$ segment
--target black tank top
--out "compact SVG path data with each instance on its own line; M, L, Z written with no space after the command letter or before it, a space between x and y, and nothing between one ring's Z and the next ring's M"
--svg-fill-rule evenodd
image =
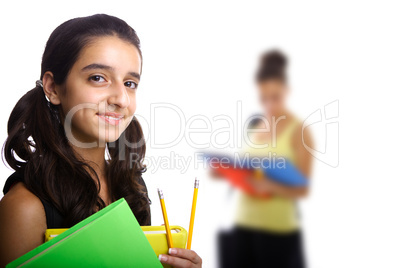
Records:
M56 228L69 228L73 226L66 226L64 223L64 218L61 212L52 204L44 200L40 199L43 205L45 211L46 217L47 228L49 229ZM4 186L3 191L4 195L9 191L12 186L19 182L24 182L23 174L22 174L18 172L14 172L13 174L8 177ZM141 176L140 182L142 185L146 187L145 183ZM149 221L145 223L142 224L144 225L151 225L150 218L149 216ZM148 197L149 203L151 203L149 199Z

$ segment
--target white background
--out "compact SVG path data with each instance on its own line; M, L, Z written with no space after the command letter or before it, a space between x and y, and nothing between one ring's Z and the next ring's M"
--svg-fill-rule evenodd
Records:
M7 138L6 127L9 114L17 101L25 92L34 87L35 80L39 79L41 58L46 41L56 26L73 17L104 13L117 16L127 21L137 32L141 40L144 59L143 74L138 94L138 114L149 122L150 107L152 103L166 102L180 107L187 119L199 113L210 118L216 115L223 114L235 117L237 100L242 100L242 113L245 117L260 111L252 78L260 51L277 46L289 54L292 91L288 105L302 119L331 102L339 100L339 165L333 168L319 161L315 162L311 195L301 203L307 255L312 268L367 267L402 267L402 261L399 256L401 239L401 187L400 156L402 148L400 138L402 133L399 121L402 65L401 6L395 1L299 1L233 2L116 1L65 1L61 3L54 1L20 1L1 3L0 28L0 76L1 88L0 141ZM203 169L192 166L183 173L176 168L149 170L144 176L153 202L152 209L153 225L163 224L156 188L160 187L164 190L170 222L188 228L194 176L200 177L201 181L192 248L204 259L204 267L215 267L215 230L220 226L229 224L234 195L229 195L227 184L211 181ZM178 132L179 121L176 113L168 111L156 114L154 130L144 125L145 133L155 131L154 140L161 142L172 140ZM183 139L176 146L166 149L151 148L149 140L146 156L154 158L168 156L172 152L190 158L196 150ZM318 147L325 148L325 124L313 131ZM0 186L13 171L2 164L0 168ZM194 135L194 140L204 142L210 134Z

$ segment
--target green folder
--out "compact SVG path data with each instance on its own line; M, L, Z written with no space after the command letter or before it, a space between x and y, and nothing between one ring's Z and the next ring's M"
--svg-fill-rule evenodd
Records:
M163 267L153 250L131 210L124 198L122 198L87 218L61 234L36 248L10 263L6 266L7 268L16 267L91 267L156 267L161 268Z

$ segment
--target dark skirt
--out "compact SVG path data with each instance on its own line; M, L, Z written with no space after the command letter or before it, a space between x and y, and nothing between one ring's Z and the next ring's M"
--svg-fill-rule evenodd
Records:
M282 234L245 228L238 226L229 231L221 231L218 236L219 252L219 266L222 268L250 267L293 268L306 268L304 257L302 237L301 231L297 231L287 234Z

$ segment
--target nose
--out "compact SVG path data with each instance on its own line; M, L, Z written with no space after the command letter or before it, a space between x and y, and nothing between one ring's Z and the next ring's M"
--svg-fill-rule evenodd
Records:
M126 88L123 83L115 84L115 86L111 87L110 88L111 92L109 97L108 100L108 104L111 105L115 105L120 107L121 108L125 108L129 106L130 104L130 99Z

